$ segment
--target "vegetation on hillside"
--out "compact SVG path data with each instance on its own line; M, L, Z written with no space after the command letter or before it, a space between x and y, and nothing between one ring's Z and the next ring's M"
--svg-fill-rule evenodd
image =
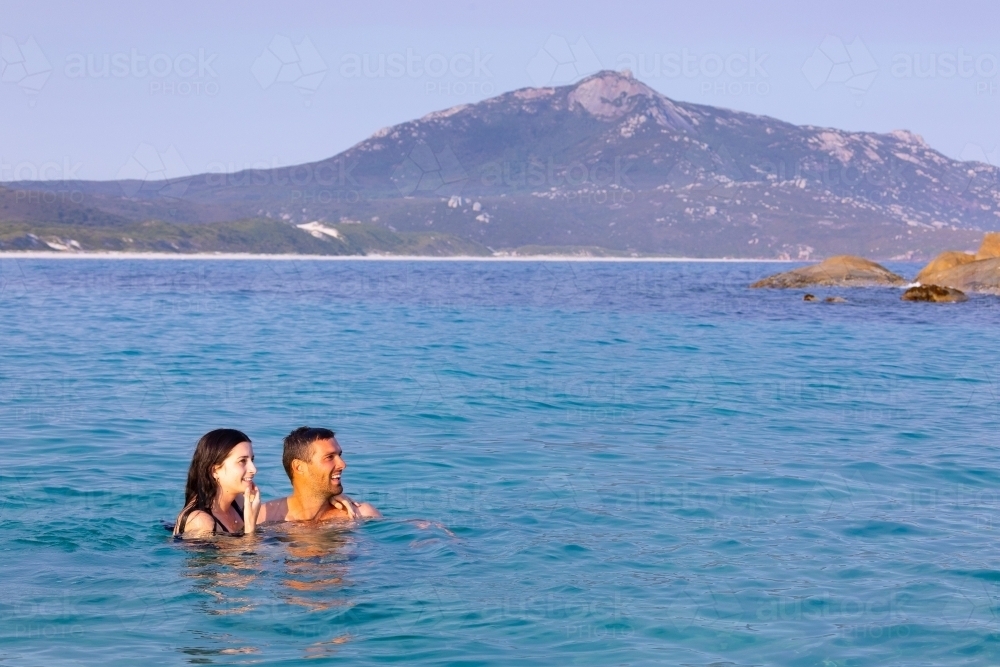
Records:
M34 250L39 251L56 250L68 252L88 251L198 253L304 254L315 255L364 255L375 254L440 256L463 255L489 255L491 251L483 246L442 233L397 232L372 225L352 224L327 225L338 234L313 234L287 223L263 218L207 224L182 224L157 221L99 226L51 223L0 221L0 251Z

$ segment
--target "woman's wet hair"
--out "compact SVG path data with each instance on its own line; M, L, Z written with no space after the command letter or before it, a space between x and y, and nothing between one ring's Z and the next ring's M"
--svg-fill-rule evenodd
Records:
M244 442L251 442L249 437L242 432L234 429L216 429L205 434L197 443L188 472L185 494L185 508L189 507L209 512L218 492L219 485L213 474L213 469L222 464L237 445Z
M316 428L303 426L294 430L284 438L282 463L288 477L292 481L292 464L294 460L308 461L311 457L311 446L316 440L333 439L335 435L333 431L325 428Z

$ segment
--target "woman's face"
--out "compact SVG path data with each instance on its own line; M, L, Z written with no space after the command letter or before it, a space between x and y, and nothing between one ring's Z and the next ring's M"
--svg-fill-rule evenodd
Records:
M221 465L215 468L214 475L219 483L220 490L227 493L239 495L243 493L248 487L256 473L256 468L253 462L254 455L251 442L242 442L235 446Z

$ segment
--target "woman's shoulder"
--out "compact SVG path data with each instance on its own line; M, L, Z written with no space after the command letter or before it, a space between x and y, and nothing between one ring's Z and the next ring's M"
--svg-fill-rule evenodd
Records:
M214 531L215 525L215 519L207 512L197 509L193 509L187 514L186 519L183 524L183 530L178 532L178 535L191 536L210 534Z

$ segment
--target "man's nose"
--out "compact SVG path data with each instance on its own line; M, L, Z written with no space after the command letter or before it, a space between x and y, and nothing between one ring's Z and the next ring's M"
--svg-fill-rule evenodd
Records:
M338 456L335 461L336 461L337 469L342 470L346 468L346 462L341 458L343 457Z

